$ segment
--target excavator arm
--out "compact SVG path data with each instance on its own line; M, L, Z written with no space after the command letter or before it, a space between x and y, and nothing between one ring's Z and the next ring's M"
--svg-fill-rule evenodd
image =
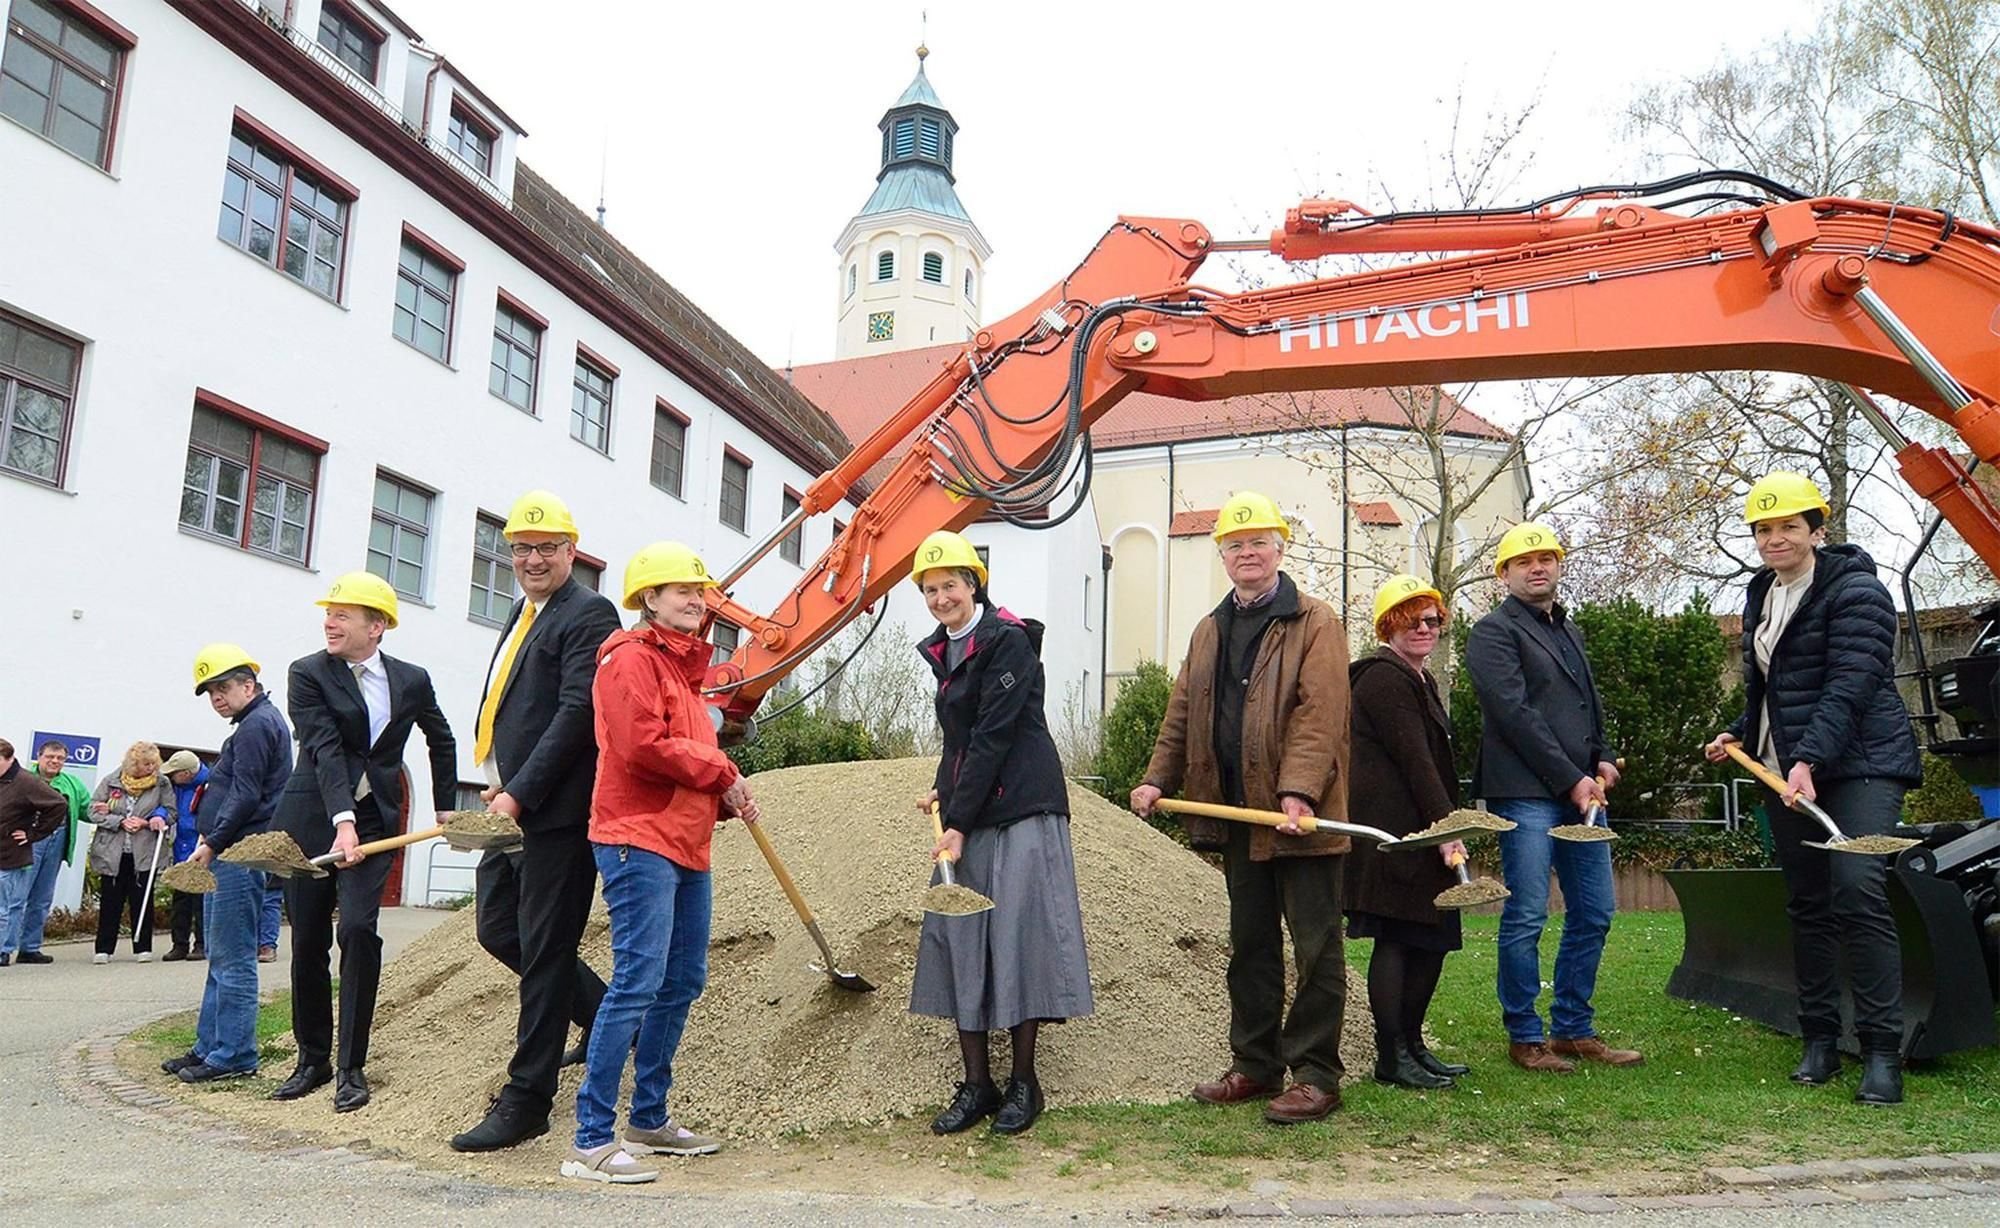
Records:
M1344 201L1305 201L1267 241L1220 243L1197 221L1122 217L1068 276L1015 315L982 330L914 398L808 489L799 512L726 575L711 604L749 632L735 656L712 669L708 691L730 720L744 720L788 672L906 577L926 534L1047 501L1088 479L1088 427L1134 390L1199 401L1252 393L1499 379L1751 369L1794 372L1840 385L1896 449L1901 474L2000 576L2000 514L1951 452L1903 439L1862 389L1915 404L1950 425L1980 462L2000 462L2000 231L1911 206L1832 198L1757 203L1692 217L1628 200L1581 212L1606 189L1513 211L1365 215ZM908 449L861 503L851 523L770 614L749 611L725 591L803 518L831 510L907 439ZM1216 293L1189 282L1209 254L1255 246L1291 260L1391 252L1464 253L1244 293Z

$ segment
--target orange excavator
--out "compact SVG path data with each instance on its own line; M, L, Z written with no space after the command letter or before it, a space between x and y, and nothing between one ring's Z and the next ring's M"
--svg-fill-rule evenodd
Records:
M1953 429L1973 464L2000 465L2000 231L1936 210L1880 201L1807 196L1751 173L1715 170L1649 183L1584 188L1510 208L1371 214L1347 200L1304 200L1267 239L1223 241L1192 219L1121 217L1066 277L1016 314L980 330L928 385L807 490L797 512L739 561L710 593L713 612L748 631L735 656L713 667L707 689L727 728L741 727L792 669L883 599L907 574L923 536L988 516L1046 527L1077 511L1090 477L1090 426L1123 396L1140 391L1199 401L1252 393L1480 380L1755 369L1796 373L1833 385L1892 447L1900 474L2000 577L2000 513L1954 452L1908 439L1872 397L1883 394L1927 411ZM833 511L869 471L908 442L899 462L873 486L842 533L770 613L745 609L728 589L806 518ZM1190 280L1213 253L1263 251L1297 263L1333 256L1410 254L1408 263L1233 294L1204 288ZM1994 1043L1990 931L1983 1042ZM1069 506L1031 520L1025 514L1065 497ZM1775 1008L1754 1013L1779 1026L1795 1026Z

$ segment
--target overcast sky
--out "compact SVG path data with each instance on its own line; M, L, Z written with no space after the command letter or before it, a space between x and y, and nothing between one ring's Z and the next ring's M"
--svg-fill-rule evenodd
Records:
M955 165L961 198L994 249L983 299L987 320L1006 315L1075 265L1117 213L1196 217L1222 237L1263 234L1303 195L1335 195L1380 203L1383 182L1405 199L1423 199L1433 156L1450 144L1448 98L1464 83L1469 124L1542 93L1533 164L1518 185L1521 199L1641 169L1617 131L1619 109L1639 84L1685 75L1813 20L1811 3L1687 0L1672 7L1480 4L1071 3L1006 5L908 0L868 3L653 4L622 0L393 0L393 7L530 131L523 157L585 207L595 206L603 160L611 229L763 358L777 366L832 358L838 233L871 192L879 155L878 119L915 73L921 11L928 9L929 78L960 126ZM1210 266L1202 281L1227 285L1227 271Z

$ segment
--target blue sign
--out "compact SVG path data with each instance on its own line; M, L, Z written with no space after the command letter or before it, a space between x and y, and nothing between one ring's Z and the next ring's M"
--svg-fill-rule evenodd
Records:
M94 770L99 766L100 750L100 738L56 732L36 731L27 756L31 757L41 746L50 741L60 742L66 747L68 754L68 766Z

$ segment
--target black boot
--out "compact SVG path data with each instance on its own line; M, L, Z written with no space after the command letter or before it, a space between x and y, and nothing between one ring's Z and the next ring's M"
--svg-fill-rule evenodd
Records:
M1860 1036L1863 1069L1862 1078L1854 1098L1857 1103L1877 1105L1900 1104L1903 1099L1901 1036L1883 1033L1865 1033Z
M1809 1085L1824 1085L1837 1079L1843 1071L1836 1036L1808 1034L1804 1039L1803 1058L1790 1077L1792 1082Z
M932 1132L942 1135L958 1133L969 1129L999 1108L1002 1102L1001 1092L991 1082L975 1083L969 1081L959 1084L953 1099L937 1116L931 1124Z
M1470 1074L1470 1067L1463 1064L1445 1062L1428 1049L1420 1033L1404 1036L1405 1046L1421 1067L1432 1074L1453 1079Z
M1400 1036L1377 1035L1378 1058L1374 1074L1375 1080L1380 1083L1417 1089L1439 1089L1453 1086L1453 1080L1423 1068Z
M1044 1101L1037 1079L1010 1078L991 1127L994 1133L1010 1135L1023 1133L1032 1125L1044 1108Z

